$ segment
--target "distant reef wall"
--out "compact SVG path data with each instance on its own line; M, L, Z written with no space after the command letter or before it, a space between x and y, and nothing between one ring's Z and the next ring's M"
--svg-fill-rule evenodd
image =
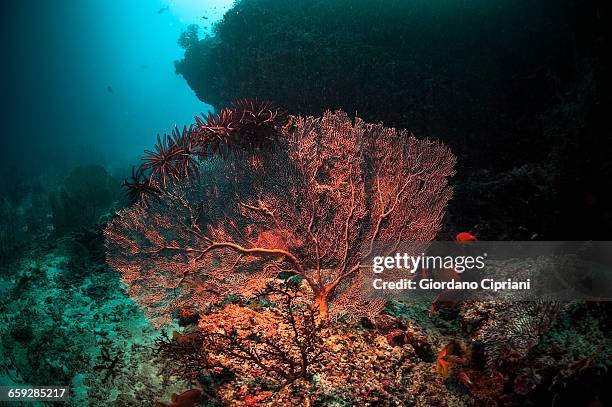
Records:
M561 214L546 223L560 225L575 218L577 209L592 212L592 208L559 207L560 202L577 202L593 192L611 174L610 154L594 151L609 120L603 108L609 101L609 63L605 55L610 41L605 29L608 16L604 2L593 0L501 0L497 1L421 0L239 0L214 27L214 35L200 39L184 34L185 57L175 63L177 73L183 76L201 100L219 108L240 97L267 99L295 114L320 115L325 109L341 109L366 120L412 131L416 136L443 139L458 156L458 181L474 179L478 184L466 184L464 198L460 189L454 202L464 212L472 210L474 216L465 216L461 224L470 227L482 217L500 219L506 215L482 213L483 208L474 208L474 197L491 196L483 205L488 208L501 202L491 191L508 189L499 180L520 186L507 191L511 196L505 207L524 207L524 215L508 214L507 219L525 218L522 238L544 233L543 216L532 216L534 205ZM526 199L524 191L545 189L537 196ZM603 193L598 202L610 202L610 193ZM607 223L605 234L612 233L612 222ZM528 186L521 179L530 178Z
M176 62L176 68L201 100L216 107L226 106L235 98L254 97L269 99L293 113L319 115L327 108L356 112L367 121L384 121L385 125L409 128L416 134L458 141L456 147L468 144L510 141L517 149L515 134L537 126L533 112L541 112L555 92L559 75L568 75L563 70L574 58L575 43L571 37L572 2L562 0L528 1L503 1L347 0L322 1L304 0L242 0L237 3L216 26L214 36L193 43L187 49L183 60ZM505 157L495 157L495 163L503 166Z

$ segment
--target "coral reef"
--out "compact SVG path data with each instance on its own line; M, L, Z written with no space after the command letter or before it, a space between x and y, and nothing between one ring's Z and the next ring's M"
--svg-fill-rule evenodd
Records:
M384 306L383 300L361 301L357 293L361 285L360 261L369 253L362 251L362 242L370 242L370 253L374 241L433 240L440 229L444 208L452 193L446 181L454 172L455 158L445 145L427 140L418 140L406 132L364 123L359 117L353 122L343 112L327 113L322 117L293 117L285 127L279 127L285 120L265 105L244 101L193 129L183 131L183 136L195 138L193 153L198 175L190 177L178 158L184 159L187 150L174 138L158 138L156 153L147 152L144 167L150 170L150 179L165 191L147 207L139 205L121 211L105 230L109 264L121 272L130 294L150 317L160 323L170 320L174 311L190 304L200 311L231 293L249 297L280 273L293 273L302 278L321 319L333 318L357 321L363 316L374 317ZM219 155L202 155L211 149Z
M75 246L80 247L84 237L71 235L57 244L49 242L52 231L46 230L30 236L32 246L23 253L20 261L14 262L4 270L1 276L2 295L0 299L0 333L3 339L0 343L0 385L72 386L73 395L67 406L114 406L119 405L150 406L153 399L163 397L166 391L179 391L184 385L180 383L163 383L160 365L154 364L148 346L153 345L156 333L123 291L117 273L109 269L97 254L83 260L84 250L75 251ZM92 246L103 249L103 241L98 230L97 244L91 243L92 253L96 253Z
M270 285L257 297L272 301L266 308L257 309L231 304L225 306L218 312L208 312L200 319L199 324L202 346L208 355L208 370L229 370L233 373L243 377L258 378L281 386L299 379L311 377L313 369L321 364L323 351L322 328L316 317L317 311L312 305L305 302L297 285L292 288Z
M489 293L459 301L446 291L402 301L363 300L360 270L375 241L421 240L425 248L435 239L457 239L469 251L472 240L612 240L612 150L605 147L610 105L609 6L601 1L555 0L442 1L354 0L237 0L204 37L197 24L189 25L177 40L185 55L174 67L198 96L216 110L159 136L125 180L126 200L118 194L120 182L101 165L82 165L63 175L67 162L96 162L94 149L81 150L75 132L95 141L107 127L91 130L90 114L49 125L48 100L109 102L106 117L132 101L125 84L145 84L110 72L97 97L78 98L79 87L53 86L54 77L64 84L85 78L91 70L68 75L52 61L40 69L9 63L7 73L32 73L42 81L15 81L12 101L28 114L7 121L18 123L35 116L37 124L10 132L2 166L18 161L21 166L0 171L0 386L69 385L73 395L63 406L143 407L155 404L177 406L509 406L594 407L612 405L612 302L515 302L511 293L503 301ZM599 288L599 273L572 273L583 259L552 258L491 260L489 275L522 278L534 269L556 272L566 286ZM164 73L144 47L139 55L153 59L129 64L139 75ZM177 4L150 10L154 18L165 20L179 10ZM33 56L68 55L63 52L45 52L44 45L67 45L59 41L41 41ZM455 269L437 273L419 269L418 277L459 278ZM126 154L135 140L105 136ZM32 28L8 14L23 40ZM220 7L197 20L220 17ZM54 5L53 15L73 15ZM46 90L44 97L32 98L32 90ZM134 126L126 115L123 128ZM43 159L31 159L36 148ZM12 403L42 406L50 403Z
M39 177L28 178L15 168L9 170L0 174L0 265L6 267L10 263L19 259L22 253L28 248L29 242L28 236L46 227L49 202L43 183Z
M177 42L180 47L184 49L187 49L192 46L196 44L199 40L198 32L200 27L196 24L190 24L185 31L182 32Z
M112 203L118 196L118 190L115 179L110 176L102 166L96 165L78 166L70 172L57 192L51 192L49 196L53 219L54 228L58 234L65 234L79 229L83 227L87 228L99 222L102 215L109 211Z
M269 308L261 303L229 304L201 317L198 343L194 347L193 332L160 343L161 358L171 366L189 366L207 371L214 390L208 397L220 400L226 405L286 405L354 403L364 405L408 403L412 396L405 391L410 370L420 360L411 346L390 346L384 336L375 331L356 330L340 325L318 326L313 316L314 310L305 305L287 307L287 298L293 303L297 298L285 289L267 290L266 295L280 296L279 303Z
M23 220L23 216L15 205L5 198L0 198L0 264L5 264L17 256L25 240L25 236L26 232Z
M52 228L42 228L30 237L31 241L20 261L11 263L0 276L0 384L72 384L75 394L67 406L150 406L154 400L170 400L170 394L193 388L203 389L204 405L407 405L423 406L518 405L530 402L542 405L568 406L610 401L606 383L612 365L610 321L612 308L606 303L570 303L558 308L554 319L535 303L518 307L490 301L468 302L428 317L429 302L391 303L382 315L357 327L338 323L320 327L316 334L319 345L305 376L289 382L238 363L241 359L218 348L229 342L205 342L201 326L210 327L213 338L225 328L239 332L241 344L260 346L261 339L287 335L288 310L275 295L264 295L245 302L234 297L202 312L183 307L174 317L170 335L151 326L123 289L119 275L104 265L102 232L95 228L68 235L57 243L51 242ZM448 369L445 376L436 372L437 358L450 343L457 344L446 359ZM520 327L538 328L537 341L522 342L521 337L510 338L512 331L530 333ZM487 363L488 358L507 354L512 347L520 351L503 363ZM294 298L298 313L313 304ZM211 367L210 358L227 369ZM280 314L281 328L274 328ZM293 278L294 288L302 286Z
M503 369L503 364L511 364L523 359L532 348L538 344L541 336L546 333L554 321L559 311L560 304L555 302L523 302L493 301L487 302L468 303L462 307L462 325L470 327L471 338L482 343L487 368Z
M239 97L256 95L276 102L295 114L319 115L331 107L357 113L368 121L382 121L394 127L408 127L418 135L435 135L444 139L459 156L479 161L470 165L507 165L514 157L510 154L482 154L490 149L511 143L520 151L538 156L537 148L521 149L527 141L534 142L524 131L534 131L538 125L533 111L540 112L554 94L548 87L547 75L555 74L556 63L571 56L571 50L559 46L559 38L564 35L572 8L572 1L506 2L497 7L480 4L419 3L385 0L374 6L367 0L344 0L314 4L307 1L288 3L281 0L238 1L215 27L213 35L201 39L187 48L183 59L175 63L177 72L183 76L199 98L219 109Z

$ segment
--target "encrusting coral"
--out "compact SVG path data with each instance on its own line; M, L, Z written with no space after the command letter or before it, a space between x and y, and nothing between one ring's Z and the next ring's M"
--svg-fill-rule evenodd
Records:
M421 361L412 346L391 346L379 331L354 329L341 324L318 325L314 317L315 310L306 303L300 303L298 290L277 287L265 292L280 302L263 306L261 302L231 303L217 308L200 319L199 330L160 341L160 355L177 375L185 375L184 365L192 367L189 377L210 376L215 396L226 405L301 405L333 404L342 400L359 405L375 405L406 404L411 397L406 388L411 369Z

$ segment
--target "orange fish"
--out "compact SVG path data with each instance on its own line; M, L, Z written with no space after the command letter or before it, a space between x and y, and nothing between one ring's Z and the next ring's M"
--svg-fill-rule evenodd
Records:
M436 372L441 375L444 380L447 377L448 373L448 361L446 358L450 344L444 347L438 354L436 364Z
M461 242L466 242L477 241L478 239L472 234L468 232L462 232L458 234L457 234L455 238L456 241Z
M201 389L191 389L179 394L174 393L171 397L172 402L169 404L162 403L158 401L156 403L156 407L193 407L197 405L200 401L202 393Z

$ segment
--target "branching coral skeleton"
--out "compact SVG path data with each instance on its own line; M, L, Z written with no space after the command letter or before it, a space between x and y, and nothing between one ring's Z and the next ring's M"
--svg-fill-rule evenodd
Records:
M455 158L446 146L434 141L418 140L406 132L367 123L358 118L352 122L344 112L328 112L322 117L291 117L285 126L268 126L276 119L271 110L263 109L248 120L241 118L250 127L254 118L260 117L268 134L248 128L244 134L236 133L225 143L232 154L213 154L199 160L198 176L178 178L166 184L162 195L148 206L138 205L121 211L105 231L109 264L121 273L130 293L152 319L160 323L167 322L174 311L186 305L201 309L232 294L251 296L284 271L299 276L321 319L342 318L351 321L376 315L384 305L383 300L365 300L360 296L362 259L371 252L375 242L430 241L438 234L445 206L453 193L446 180L454 174Z

